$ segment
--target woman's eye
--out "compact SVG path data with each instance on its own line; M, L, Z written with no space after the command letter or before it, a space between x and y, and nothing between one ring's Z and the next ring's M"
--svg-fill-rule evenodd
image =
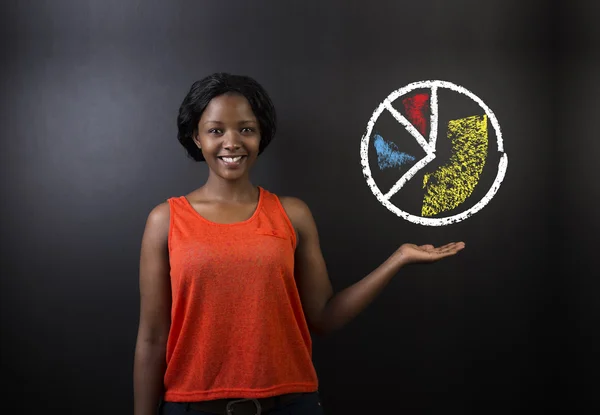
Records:
M211 134L219 134L222 132L220 131L222 130L213 128L208 131Z
M245 127L246 128L242 128L242 132L253 132L254 130L253 128Z

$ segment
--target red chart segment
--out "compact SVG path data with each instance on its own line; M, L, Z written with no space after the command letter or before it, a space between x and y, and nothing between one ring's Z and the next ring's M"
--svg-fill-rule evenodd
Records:
M406 117L424 137L427 137L428 131L428 122L427 117L430 99L430 95L426 93L421 93L403 99L402 102L404 106Z

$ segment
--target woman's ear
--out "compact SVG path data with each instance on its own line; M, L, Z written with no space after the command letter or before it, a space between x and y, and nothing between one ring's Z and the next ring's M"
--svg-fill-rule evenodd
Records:
M199 138L199 135L197 131L194 131L192 136L193 140L199 149L201 150L201 146Z

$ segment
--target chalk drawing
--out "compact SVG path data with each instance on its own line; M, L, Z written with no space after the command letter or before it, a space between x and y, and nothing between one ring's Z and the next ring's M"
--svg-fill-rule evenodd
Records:
M399 167L408 162L414 161L416 158L406 153L400 152L395 144L384 140L379 134L375 134L374 144L378 158L378 165L381 170L392 167Z
M429 101L429 95L421 93L411 97L408 97L402 100L409 120L418 130L425 137L427 127L424 113Z
M361 140L360 150L362 169L368 185L377 199L390 211L413 223L428 226L441 226L459 222L464 220L481 210L496 194L506 173L508 158L504 150L501 129L495 114L480 98L465 88L446 81L434 80L426 80L412 83L391 93L374 111L367 125L367 129ZM386 110L396 119L424 150L425 156L417 162L384 194L379 188L372 177L368 154L370 139L376 120ZM449 89L466 96L478 104L485 114L481 116L475 116L451 121L448 126L448 137L452 145L452 155L447 163L432 173L425 173L423 177L423 185L426 191L420 216L407 213L391 203L389 199L395 194L411 179L435 158L438 135L438 88ZM478 182L487 157L489 148L487 122L490 122L496 136L496 146L500 156L496 177L489 190L475 205L460 213L446 217L430 217L457 207L469 197ZM419 94L402 100L407 116L403 115L391 104L397 99L416 89L430 89L430 94ZM426 140L426 124L424 114L428 100L430 109L429 122L429 136ZM376 135L373 142L377 146L379 136Z
M482 117L474 116L450 121L448 135L452 142L452 154L448 163L438 169L433 173L424 174L423 186L426 190L422 207L422 216L432 216L457 207L470 196L478 182L486 160L488 146L487 123L487 115Z

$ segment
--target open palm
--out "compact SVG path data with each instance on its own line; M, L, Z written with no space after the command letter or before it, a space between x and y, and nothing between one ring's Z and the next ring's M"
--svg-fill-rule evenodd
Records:
M427 263L434 262L447 257L454 255L463 249L465 246L464 242L453 242L439 247L435 247L429 244L425 245L417 245L409 243L403 244L396 252L396 254L402 262L406 264L415 263Z

